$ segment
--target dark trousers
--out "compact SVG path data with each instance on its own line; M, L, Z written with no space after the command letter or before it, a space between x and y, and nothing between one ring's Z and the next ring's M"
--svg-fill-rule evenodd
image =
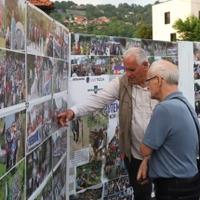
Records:
M197 192L193 191L191 188L199 187L198 180L197 178L197 181L192 178L159 178L152 181L154 182L154 186L156 198L156 200L199 200L199 197L198 192L200 189L197 189Z
M133 187L134 193L134 200L150 200L151 198L152 187L152 183L151 182L145 183L147 184L141 185L137 180L137 174L139 167L141 163L141 160L135 159L136 158L131 158L131 162L126 156L124 159L124 162L127 169L129 177L129 182L132 187Z

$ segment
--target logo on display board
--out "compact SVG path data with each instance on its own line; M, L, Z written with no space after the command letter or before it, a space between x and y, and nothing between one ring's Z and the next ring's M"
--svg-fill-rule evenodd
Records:
M102 88L98 88L98 85L94 85L93 89L88 89L88 92L95 92L93 93L97 94L99 90L102 90Z
M81 81L85 79L84 77L75 77L71 79L74 81Z
M96 82L105 81L105 78L101 77L88 77L90 76L86 77L86 83Z

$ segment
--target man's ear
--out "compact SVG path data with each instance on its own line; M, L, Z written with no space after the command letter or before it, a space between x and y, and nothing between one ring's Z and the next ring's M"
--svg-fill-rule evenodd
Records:
M158 76L158 83L160 87L161 87L163 83L162 83L164 79L162 77Z

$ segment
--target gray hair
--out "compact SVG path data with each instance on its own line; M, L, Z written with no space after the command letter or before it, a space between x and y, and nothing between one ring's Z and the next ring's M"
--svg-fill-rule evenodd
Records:
M178 67L174 64L166 60L165 60L161 59L163 60L154 61L151 65L149 70L151 73L159 75L164 78L167 83L173 85L178 85L179 81L179 74Z
M142 48L136 47L132 47L130 48L124 52L123 57L123 59L130 58L128 57L133 57L133 55L136 59L137 64L141 65L142 64L146 61L148 62L148 60L147 56L145 52Z

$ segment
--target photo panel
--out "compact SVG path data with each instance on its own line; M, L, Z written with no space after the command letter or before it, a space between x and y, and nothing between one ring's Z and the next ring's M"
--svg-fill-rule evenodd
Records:
M52 101L51 99L49 100L44 102L43 105L43 111L44 109L43 116L43 135L45 139L47 137L50 136L53 131L52 130L52 114L53 116L52 107Z
M108 146L105 157L104 173L104 179L111 180L117 178L115 177L120 177L128 174L127 173L124 163L122 156L121 158L121 153L119 145L119 127L117 126L116 125L115 132L114 136L108 144Z
M106 56L71 56L71 77L90 76L95 76L106 75L110 74L110 58Z
M141 48L143 48L144 49L147 56L154 56L155 52L154 53L155 49L155 44L153 40L146 40L142 39L141 42ZM166 49L165 47L164 49Z
M70 50L69 52L70 48L69 50L70 44L70 36L69 29L68 29L65 27L63 27L63 36L64 34L63 38L64 36L63 47L63 59L68 61L69 60L69 56Z
M52 161L53 165L52 168L54 168L59 162L62 157L67 151L67 127L63 128L61 128L57 130L57 131L52 134L52 155L53 163Z
M64 200L66 199L66 190L67 192L66 183L66 177L67 179L66 171L66 167L67 161L66 156L62 161L58 167L53 173L53 189L52 187L53 195L53 199L57 199Z
M91 37L90 54L90 55L94 56L95 55L106 56L110 56L110 50L112 49L110 49L112 45L112 43L109 39L109 36L94 36L92 37Z
M28 108L27 111L27 129L26 146L27 152L29 152L35 148L40 144L48 137L51 135L52 131L52 103L51 99L48 99L43 102L38 102L40 103L34 102L35 103L30 103Z
M167 49L166 52L167 52L166 56L173 57L178 57L178 43L176 42L167 42L167 46L166 44Z
M4 117L0 118L0 178L8 171L16 165L25 155L25 133L26 129L25 124L26 118L26 114L25 110L22 110L22 111L11 114Z
M2 50L0 48L0 108L3 108L25 102L26 93L25 78L25 54L14 52Z
M76 186L75 182L76 178L74 177L76 177L75 172L76 174L76 168L72 163L70 159L69 166L70 164L69 168L69 172L67 177L68 179L68 188L69 194L74 194L75 192L75 184Z
M28 100L32 100L37 98L49 95L53 94L52 93L52 71L54 64L53 65L53 60L52 58L44 57L33 55L28 54L27 57L27 82L28 96Z
M110 56L110 65L111 69L110 72L111 70L111 75L116 75L114 76L123 75L125 72L125 67L123 61L123 57L121 56Z
M200 61L200 42L194 42L193 45L193 49L194 61Z
M110 55L122 56L125 50L126 46L126 40L127 42L126 38L118 37L114 37L110 36L109 39L109 40L106 45L109 47L110 51Z
M103 172L103 176L104 180L111 180L117 177L123 176L128 174L127 173L124 164L123 159L121 156L119 144L119 126L118 117L119 103L118 101L114 101L114 102L108 105L104 108L103 112L108 114L109 118L107 132L107 147L105 153L105 163Z
M71 34L71 55L90 55L91 49L91 37L93 36L94 38L94 35L90 35L75 33L73 34Z
M26 195L28 199L36 190L36 189L40 187L40 186L48 175L49 175L52 169L52 151L51 138L49 138L36 149L29 154L26 159Z
M52 128L51 132L53 133L57 131L57 130L61 128L61 127L58 123L57 117L59 113L66 111L68 107L68 94L66 93L62 93L57 95L54 94L52 102L52 118L51 116L52 121L51 124L52 122L51 130Z
M194 75L194 80L199 80L200 78L200 61L194 61L194 67L193 65Z
M0 17L1 21L0 30L0 47L19 51L25 51L25 13L26 7L25 0L1 0L0 3Z
M132 47L141 47L142 46L142 42L141 39L131 38L127 38L126 41L126 45L125 50L127 50Z
M68 75L69 65L68 61L61 60L55 59L54 58L53 71L52 77L53 79L53 93L56 93L68 90Z
M27 53L30 54L38 55L43 56L53 57L53 48L54 30L54 26L53 19L39 9L33 5L32 4L28 4L27 9Z
M25 200L25 186L24 188L25 182L25 162L24 160L17 164L6 176L5 176L1 179L0 180L0 200L10 199L15 200L19 199L21 200Z
M77 119L72 120L70 124L70 148L71 152L80 151L78 150L84 149L88 147L89 147L89 142L90 128L88 123L90 116L88 115L89 116L77 117L75 118Z
M124 199L128 200L132 200L134 199L133 192L133 188L129 186L129 181L128 176L124 176L124 177L117 178L108 182L104 183L104 196L103 200L112 200L114 199L119 200Z
M58 22L54 22L54 31L53 48L53 57L56 58L64 59L68 59L68 55L69 49L68 50L69 42L69 30L59 23Z
M195 80L194 84L194 88L195 100L195 110L196 112L198 117L200 117L200 80Z
M70 195L69 199L72 200L84 200L88 199L93 200L98 200L102 199L102 188L103 188L101 184L96 186L90 188L90 189L85 190L82 192L77 193L72 195Z
M37 200L53 200L53 196L52 185L52 177L50 176L46 184L40 193L36 198L33 199Z
M195 42L193 43L193 47L194 63L194 79L196 80L200 79L200 44L199 42Z
M102 160L102 157L105 156L107 149L107 138L108 120L108 114L101 111L97 111L99 112L95 112L88 116L88 124L90 136L89 135L90 143L90 161L93 160Z
M158 57L156 56L165 57L177 57L178 53L178 47L177 43L161 41L145 40L140 40L142 41L141 46L145 51L148 57Z
M6 12L5 5L5 0L1 0L0 3L0 47L2 48L6 47ZM8 29L8 34L7 38L8 38L9 35L10 27ZM7 46L9 47L9 41L8 44ZM7 40L10 41L8 39L7 39Z
M83 190L92 186L97 185L101 183L101 177L102 161L95 161L95 160L87 164L80 166L76 168L76 190L77 192Z

